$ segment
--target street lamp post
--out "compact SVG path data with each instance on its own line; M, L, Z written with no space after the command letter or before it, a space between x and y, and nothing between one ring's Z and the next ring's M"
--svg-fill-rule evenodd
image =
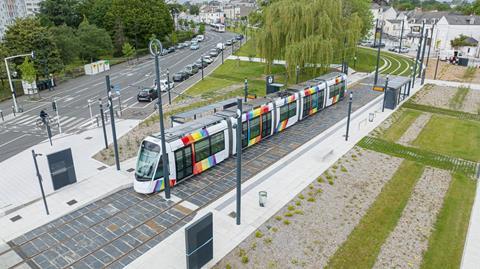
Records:
M382 112L384 112L386 100L386 95L388 87L389 77L387 74L385 85L384 91L384 95L382 107Z
M296 67L296 77L295 81L297 81L294 83L298 84L299 74L300 68L298 64Z
M248 90L248 82L247 78L245 78L244 83L244 102L247 102Z
M105 123L104 113L102 101L100 98L98 100L100 111L102 126L104 136L105 148L106 149L108 149L108 143L106 130Z
M202 80L204 80L204 69L203 54L201 57L201 68Z
M350 122L352 106L353 97L353 93L354 92L350 91L349 98L349 105L348 109L347 124L346 131L345 140L348 141L349 133Z
M164 126L162 102L160 84L161 83L157 83L156 87L157 87L158 98L157 102L159 111L160 125L161 140L162 154L163 175L164 181L165 195L166 199L170 199L170 184L167 157ZM159 55L163 49L161 42L157 39L152 39L149 44L149 48L150 52L155 58L156 80L159 82L160 80L160 72L159 59Z
M383 29L383 24L380 25L380 30L379 43L377 43L378 48L377 55L376 70L375 72L374 85L376 85L378 81L378 76L380 60L380 54L382 41ZM377 32L377 29L376 30ZM376 34L375 35L376 37Z
M110 110L110 118L112 129L112 137L114 145L115 161L117 170L120 170L120 165L118 147L116 132L114 116L113 102L109 75L107 75L106 78L107 93L109 112Z
M236 224L239 225L241 224L241 166L242 144L242 99L237 99L237 115L236 138L236 167Z
M434 80L436 80L438 68L440 59L440 55L438 55L437 58L436 66L434 76Z
M169 105L171 105L171 95L170 80L169 73L169 69L167 69L167 85L168 93Z
M15 90L14 90L8 65L8 60L16 58L21 57L31 56L33 60L34 56L35 56L33 51L29 54L24 54L7 57L4 59L7 73L8 78L11 91L12 95L12 98L14 106L14 112L20 112L17 103Z
M36 158L38 156L42 156L42 154L36 154L34 150L32 150L32 154L36 171L37 176L39 183L41 191L42 197L47 215L49 215L49 211L43 186L41 174L40 174L37 161Z

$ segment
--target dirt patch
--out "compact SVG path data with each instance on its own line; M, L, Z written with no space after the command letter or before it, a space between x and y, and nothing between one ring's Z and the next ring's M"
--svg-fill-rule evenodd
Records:
M465 99L462 106L462 111L469 113L478 114L480 114L480 91L478 90L471 90L470 88L469 92L465 98Z
M159 133L159 117L157 113L148 118L126 134L118 139L119 155L121 161L127 160L136 156L141 142L146 137L152 134ZM187 96L185 95L180 98L176 98L171 105L164 106L165 120L165 125L167 129L171 126L170 115L179 113L186 109L200 103L207 102L211 103L216 102L219 96L227 96L229 94L242 87L242 84L234 84L221 89L207 95L205 94L193 96ZM100 151L93 156L93 158L110 166L115 164L113 145L108 148Z
M458 82L465 82L480 83L480 71L478 70L471 76L466 77L467 67L455 65L443 61L439 61L436 79L441 80L453 81ZM434 79L435 70L437 62L437 59L431 59L427 68L426 78L430 79Z
M431 106L449 109L450 101L457 91L457 88L451 87L432 85L426 85L423 89L416 94L412 99L412 101L418 104L426 105Z
M359 148L354 148L345 155L278 212L270 219L260 226L258 230L248 237L217 264L214 268L321 268L325 266L330 258L345 240L377 197L385 183L390 179L401 163L401 159ZM380 163L383 165L371 165Z
M399 139L397 143L408 146L410 143L414 141L431 118L431 114L427 113L422 113L412 124Z
M422 176L417 183L397 225L382 247L376 262L373 268L420 268L424 252L428 247L428 239L430 235L438 213L442 206L444 197L448 189L451 180L451 176L449 172L444 170L431 168L427 167Z

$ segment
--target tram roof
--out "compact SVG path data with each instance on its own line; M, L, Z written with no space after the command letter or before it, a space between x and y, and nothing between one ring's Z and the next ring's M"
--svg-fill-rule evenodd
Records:
M207 112L211 112L216 110L220 108L223 110L235 104L236 104L237 100L236 98L233 98L225 100L219 102L208 105L191 110L171 116L172 119L175 120L190 119Z
M223 118L217 115L210 115L203 117L199 118L193 121L185 122L187 123L177 125L171 128L165 130L165 137L167 142L169 142L181 138L187 134L193 132L220 122ZM152 136L158 139L162 139L160 133L152 134Z

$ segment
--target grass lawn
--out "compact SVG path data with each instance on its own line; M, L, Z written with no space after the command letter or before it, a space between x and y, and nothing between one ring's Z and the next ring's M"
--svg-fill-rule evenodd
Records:
M382 245L390 233L395 228L405 206L417 181L423 173L424 166L411 161L404 160L392 178L385 185L375 201L352 232L347 239L331 258L326 268L371 268L375 262Z
M434 115L413 143L412 144L421 148L473 161L480 161L480 122L440 116Z
M452 98L449 103L449 107L452 109L457 110L461 108L464 101L469 91L469 88L461 87L459 87L456 92L454 96Z
M421 268L425 269L446 268L459 268L461 261L466 235L469 223L470 215L474 200L476 185L476 181L469 178L461 174L455 174L446 195L443 206L437 218L434 230L429 239L429 247L425 253Z
M422 112L414 110L407 109L403 109L399 118L395 123L393 123L389 129L387 129L382 138L385 140L392 142L396 142L405 132L411 125L422 113Z

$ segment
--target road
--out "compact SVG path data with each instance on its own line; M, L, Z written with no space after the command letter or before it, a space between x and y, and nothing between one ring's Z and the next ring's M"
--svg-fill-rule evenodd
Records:
M51 117L55 116L51 103L54 98L57 102L60 125L63 133L78 133L97 126L97 117L99 113L98 99L102 97L104 105L106 104L106 87L105 76L110 75L111 84L120 86L120 96L114 95L113 105L116 111L120 110L120 103L122 112L121 119L143 119L152 113L154 109L154 103L139 103L136 98L139 87L151 87L155 78L154 59L151 55L140 58L136 64L125 63L113 66L106 72L91 76L84 76L70 80L57 86L53 91L41 91L39 100L34 100L24 96L17 99L24 112L13 117L12 110L12 99L0 103L0 107L5 117L5 122L0 117L0 162L48 138L46 130L37 127L36 122L39 118L39 113L43 108ZM181 49L160 58L161 75L162 79L166 79L166 69L170 70L170 76L197 60L220 42L224 42L234 36L232 33L219 33L207 31L204 41L200 43L200 49L192 51L188 48ZM180 83L176 83L172 92L172 99L201 78L201 72ZM205 73L221 63L221 54L216 60L205 69ZM59 133L58 124L53 124L52 131L54 135ZM228 46L224 53L224 58L228 57L232 51ZM163 104L168 102L167 94L163 93Z

